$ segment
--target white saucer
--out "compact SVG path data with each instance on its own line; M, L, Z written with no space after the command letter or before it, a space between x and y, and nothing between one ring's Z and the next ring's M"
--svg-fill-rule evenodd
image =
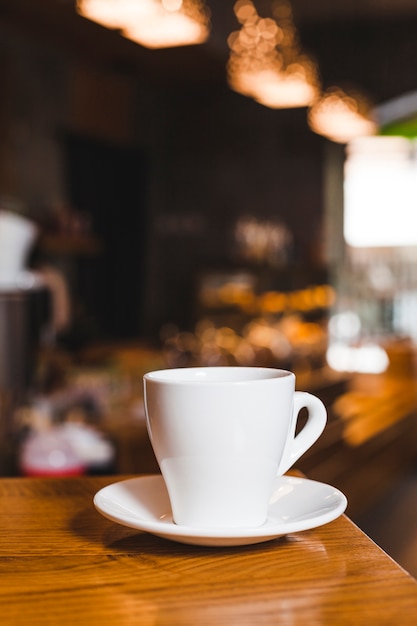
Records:
M234 546L254 544L267 541L286 534L307 530L333 521L345 511L347 504L347 499L340 491L326 484L301 478L285 476L276 479L273 493L271 497L268 518L264 525L259 527L234 529L228 528L195 528L177 525L173 522L169 499L162 475L151 475L118 482L101 489L94 497L94 505L103 516L122 525L144 531L168 539L182 543L209 546Z

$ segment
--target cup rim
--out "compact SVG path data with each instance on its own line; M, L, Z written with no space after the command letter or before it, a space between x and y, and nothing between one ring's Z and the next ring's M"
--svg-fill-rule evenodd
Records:
M280 380L295 379L295 375L292 371L276 368L256 366L195 366L191 367L169 368L151 371L146 373L143 377L144 381L151 382L176 385L181 384L200 385L222 385L257 384L261 383L265 384Z

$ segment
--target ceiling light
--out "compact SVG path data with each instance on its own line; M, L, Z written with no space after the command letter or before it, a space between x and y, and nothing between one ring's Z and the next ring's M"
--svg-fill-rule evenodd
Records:
M231 34L228 39L230 54L228 65L228 81L232 89L244 95L251 97L258 102L270 108L284 108L310 106L318 94L318 73L315 63L305 54L301 52L293 22L290 4L284 0L274 4L274 17L261 18L251 0L238 0L234 7L235 16L242 25L240 30Z
M209 36L209 13L203 0L77 0L77 11L83 16L108 28L119 30L122 35L148 48L160 48L199 44L204 42Z
M320 96L311 107L308 113L308 122L311 130L337 143L347 143L355 138L372 135L377 132L377 125L373 117L370 105L364 97L358 93L349 94L337 87L332 87Z

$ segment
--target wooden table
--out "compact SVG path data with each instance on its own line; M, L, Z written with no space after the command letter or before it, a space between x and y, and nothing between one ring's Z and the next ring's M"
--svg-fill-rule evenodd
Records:
M103 518L93 507L92 498L97 489L115 481L116 477L82 477L61 479L0 478L0 624L4 626L35 625L73 626L140 625L204 626L277 624L310 626L319 625L417 625L417 583L344 516L325 526L262 544L240 548L205 548L182 545L117 525Z

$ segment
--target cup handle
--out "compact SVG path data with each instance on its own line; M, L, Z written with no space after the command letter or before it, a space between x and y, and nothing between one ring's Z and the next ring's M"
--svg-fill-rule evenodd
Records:
M327 412L325 407L321 400L315 396L309 393L296 391L294 394L293 411L291 424L286 447L278 469L278 477L286 473L294 464L316 441L322 433L325 427L327 419ZM307 420L304 426L296 436L295 433L296 427L299 414L302 408L307 408L308 412Z

